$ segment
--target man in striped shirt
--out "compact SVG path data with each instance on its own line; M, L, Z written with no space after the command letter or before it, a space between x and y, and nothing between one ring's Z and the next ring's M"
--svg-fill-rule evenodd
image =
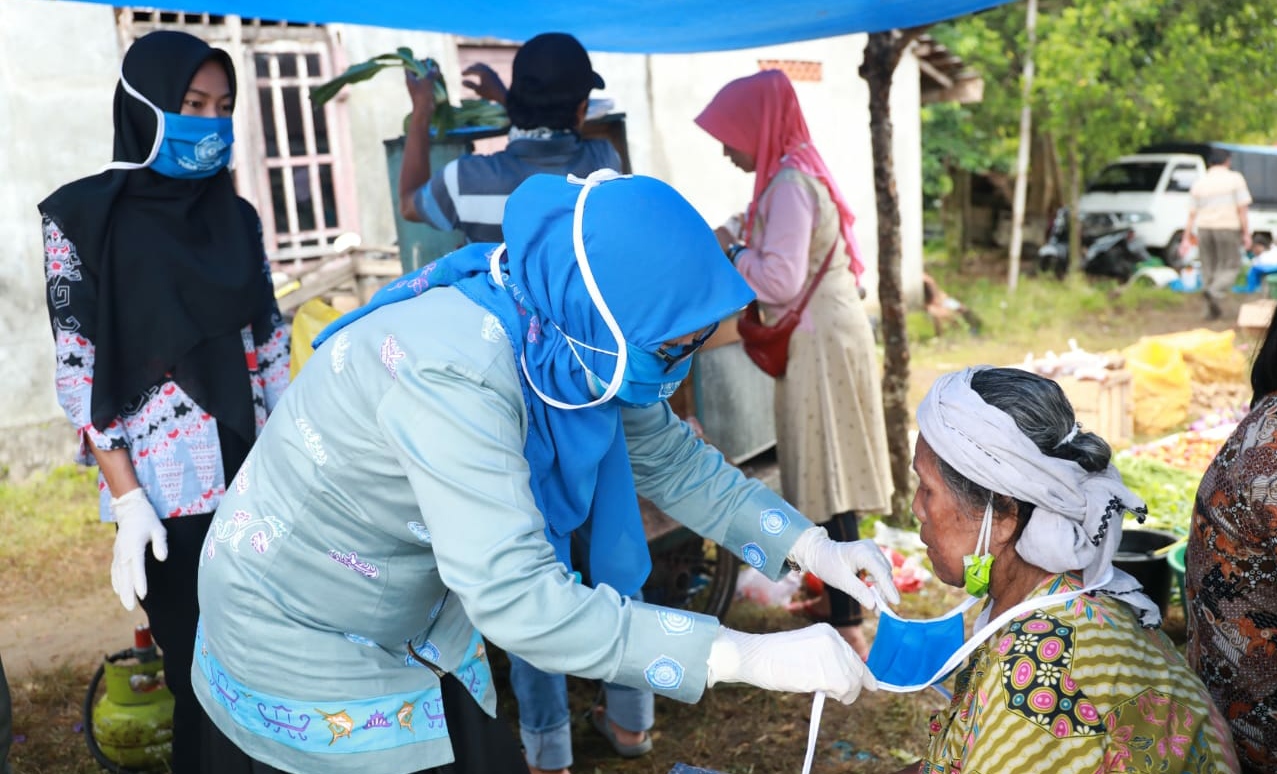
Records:
M408 74L407 88L413 104L399 184L402 215L408 220L423 222L441 230L460 229L471 242L503 242L501 223L506 199L515 188L533 174L586 175L600 168L620 169L620 156L607 140L582 140L579 131L584 122L590 90L604 87L604 80L594 72L587 52L575 38L563 33L544 33L526 42L514 57L512 82L508 92L494 72L483 64L465 70L479 79L474 88L481 97L504 103L512 124L507 149L491 155L463 155L431 174L429 125L435 109L432 77L418 78Z

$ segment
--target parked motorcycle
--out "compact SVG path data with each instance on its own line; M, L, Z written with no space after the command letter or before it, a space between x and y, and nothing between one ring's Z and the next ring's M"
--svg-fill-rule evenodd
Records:
M1130 226L1108 214L1088 214L1083 217L1081 227L1083 254L1082 269L1087 275L1113 277L1122 282L1128 281L1142 262L1152 259L1147 247ZM1058 278L1064 278L1071 263L1068 248L1069 213L1065 206L1056 211L1047 233L1046 242L1037 252L1037 265L1040 272L1053 274Z

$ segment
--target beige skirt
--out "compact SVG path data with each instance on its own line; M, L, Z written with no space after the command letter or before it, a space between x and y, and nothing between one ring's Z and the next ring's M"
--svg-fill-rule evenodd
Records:
M791 340L786 376L777 380L774 408L777 430L777 449L784 497L807 517L820 524L841 512L888 513L892 486L881 392L881 379L870 322L853 285L836 280L818 288L808 307L815 331L796 330Z

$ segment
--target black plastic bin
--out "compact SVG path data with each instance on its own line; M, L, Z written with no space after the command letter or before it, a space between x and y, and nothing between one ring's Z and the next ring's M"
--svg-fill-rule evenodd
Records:
M1153 552L1177 541L1178 537L1172 533L1160 530L1124 529L1117 553L1114 558L1114 566L1132 575L1144 588L1146 594L1158 605L1163 617L1166 615L1171 595L1172 570L1166 555L1156 556Z

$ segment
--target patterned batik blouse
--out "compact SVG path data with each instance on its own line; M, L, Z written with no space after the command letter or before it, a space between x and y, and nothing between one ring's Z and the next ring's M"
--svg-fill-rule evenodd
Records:
M1247 772L1277 772L1277 394L1263 397L1231 435L1205 473L1197 493L1186 556L1185 588L1188 629L1187 657L1230 724L1241 761Z
M1094 774L1098 772L1235 772L1238 766L1227 725L1203 686L1161 630L1141 628L1132 609L1111 597L1083 595L1072 601L1020 615L982 645L957 677L952 703L931 717L931 744L920 771L941 774L1041 774ZM1080 574L1071 573L1049 577L1029 597L1082 589Z
M86 281L76 247L55 222L46 216L43 221L46 281L54 330L56 367L55 387L58 400L81 439L74 459L81 465L97 464L85 440L102 450L128 449L139 484L161 518L214 512L226 488L216 422L173 381L160 382L136 397L103 431L94 427L90 420L95 344L84 336L76 312L84 295L95 292L92 282ZM276 308L269 335L257 342L249 325L241 332L248 364L258 432L289 383L289 330ZM103 521L112 521L109 505L111 495L104 479L99 473L100 513Z

